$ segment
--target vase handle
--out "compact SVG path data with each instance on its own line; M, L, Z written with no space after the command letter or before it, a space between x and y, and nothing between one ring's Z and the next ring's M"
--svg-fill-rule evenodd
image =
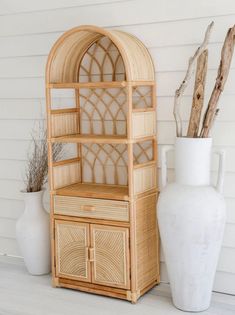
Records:
M161 179L162 187L163 189L166 185L167 181L167 153L174 150L174 146L172 145L166 145L162 147L161 154Z
M224 150L220 150L218 151L214 151L214 154L217 154L219 157L219 161L218 176L216 186L217 191L222 194L223 192L224 179L225 169L225 152Z

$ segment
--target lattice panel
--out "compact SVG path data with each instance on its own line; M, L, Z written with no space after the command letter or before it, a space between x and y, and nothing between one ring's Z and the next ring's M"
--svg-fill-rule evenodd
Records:
M127 146L123 144L114 145L110 144L83 144L82 147L82 182L93 183L109 184L120 185L127 185L127 166L128 162L127 153Z
M152 159L153 161L153 142L151 141L146 141L138 143L137 143L133 145L134 164L139 164L151 161Z
M127 276L126 272L127 268L126 247L126 234L124 229L112 228L106 228L108 227L101 228L93 225L92 230L92 241L95 252L94 261L94 283L104 283L116 286L121 286L126 287L127 283Z
M98 40L88 49L81 62L78 77L80 82L90 82L113 81L121 81L125 80L125 73L124 64L121 56L116 46L107 37L103 37Z
M150 86L137 86L135 87L134 87L132 92L133 106L134 109L145 108L149 108L153 106L152 103L152 87Z
M108 135L126 135L126 115L127 111L126 96L126 90L123 88L115 88L113 89L81 89L79 94L80 98L80 117L81 133L85 134Z
M88 238L87 240L88 232L88 225L84 224L78 224L60 223L56 222L56 235L57 243L56 241L57 261L57 273L62 274L68 275L72 277L82 278L86 279L89 276L87 268L87 258L86 249L88 245Z

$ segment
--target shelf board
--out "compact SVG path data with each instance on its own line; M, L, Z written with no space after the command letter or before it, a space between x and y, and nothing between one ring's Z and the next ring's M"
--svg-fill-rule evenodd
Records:
M129 143L129 140L125 137L127 136L123 136L103 135L90 135L72 134L74 135L63 136L51 138L51 142L71 143L101 143L124 144Z
M108 82L80 82L62 83L52 83L48 84L49 89L50 88L59 89L74 88L72 89L85 88L107 88L124 87L128 84L127 83L126 81L112 81Z
M104 81L102 82L76 82L56 83L48 83L47 86L48 88L59 89L65 89L69 88L73 89L86 88L110 88L121 87L125 87L129 85L134 86L153 86L155 83L155 81Z
M149 136L132 139L128 139L126 136L106 135L100 135L78 134L75 134L71 135L55 137L54 137L49 140L53 143L59 142L57 143L84 143L111 144L122 144L135 143L142 142L155 139L156 135Z
M125 201L129 200L128 193L128 186L104 185L106 184L94 184L78 183L76 184L71 185L61 188L57 189L55 192L56 195L71 196L83 197L92 198L106 199L119 200L125 200Z

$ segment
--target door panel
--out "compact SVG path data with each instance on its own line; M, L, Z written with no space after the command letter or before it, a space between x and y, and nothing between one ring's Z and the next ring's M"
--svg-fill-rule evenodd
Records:
M62 277L74 279L82 281L90 282L91 280L90 264L88 260L89 236L89 224L56 220L55 223L55 242L56 264L56 274L58 277Z
M92 282L98 284L107 285L115 287L124 288L129 289L130 285L129 266L129 246L128 242L129 238L129 230L126 228L105 226L99 225L91 225L91 239L92 255L91 260L92 264Z

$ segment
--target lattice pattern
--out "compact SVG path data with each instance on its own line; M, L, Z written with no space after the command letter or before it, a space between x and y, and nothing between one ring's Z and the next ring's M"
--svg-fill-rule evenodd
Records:
M79 76L79 80L77 81L84 82L119 81L125 80L125 71L123 61L121 56L116 46L113 44L111 40L106 37L103 37L97 41L89 48L84 56L80 65Z
M153 160L153 145L152 141L145 141L143 142L142 142L134 144L133 152L134 158L134 164L138 164L147 162Z
M81 89L79 94L80 98L80 115L81 133L86 134L98 134L125 135L126 133L126 114L127 110L126 97L126 93L125 89L121 88L113 89Z
M87 245L86 234L86 227L78 225L66 224L59 223L56 230L57 236L57 242L58 268L58 272L64 274L71 275L76 277L87 278L87 264L85 252L85 249Z
M94 264L95 272L95 281L101 283L105 283L125 286L126 282L126 274L125 261L126 263L125 254L126 256L125 247L125 235L123 231L108 230L104 230L93 228L93 243L95 251L95 266Z
M126 145L120 144L116 145L108 144L83 144L82 147L82 158L83 172L82 176L83 182L89 182L107 184L123 185L127 185L127 149Z
M152 98L151 87L149 86L137 86L133 88L133 107L134 109L143 108L147 108L152 107Z

